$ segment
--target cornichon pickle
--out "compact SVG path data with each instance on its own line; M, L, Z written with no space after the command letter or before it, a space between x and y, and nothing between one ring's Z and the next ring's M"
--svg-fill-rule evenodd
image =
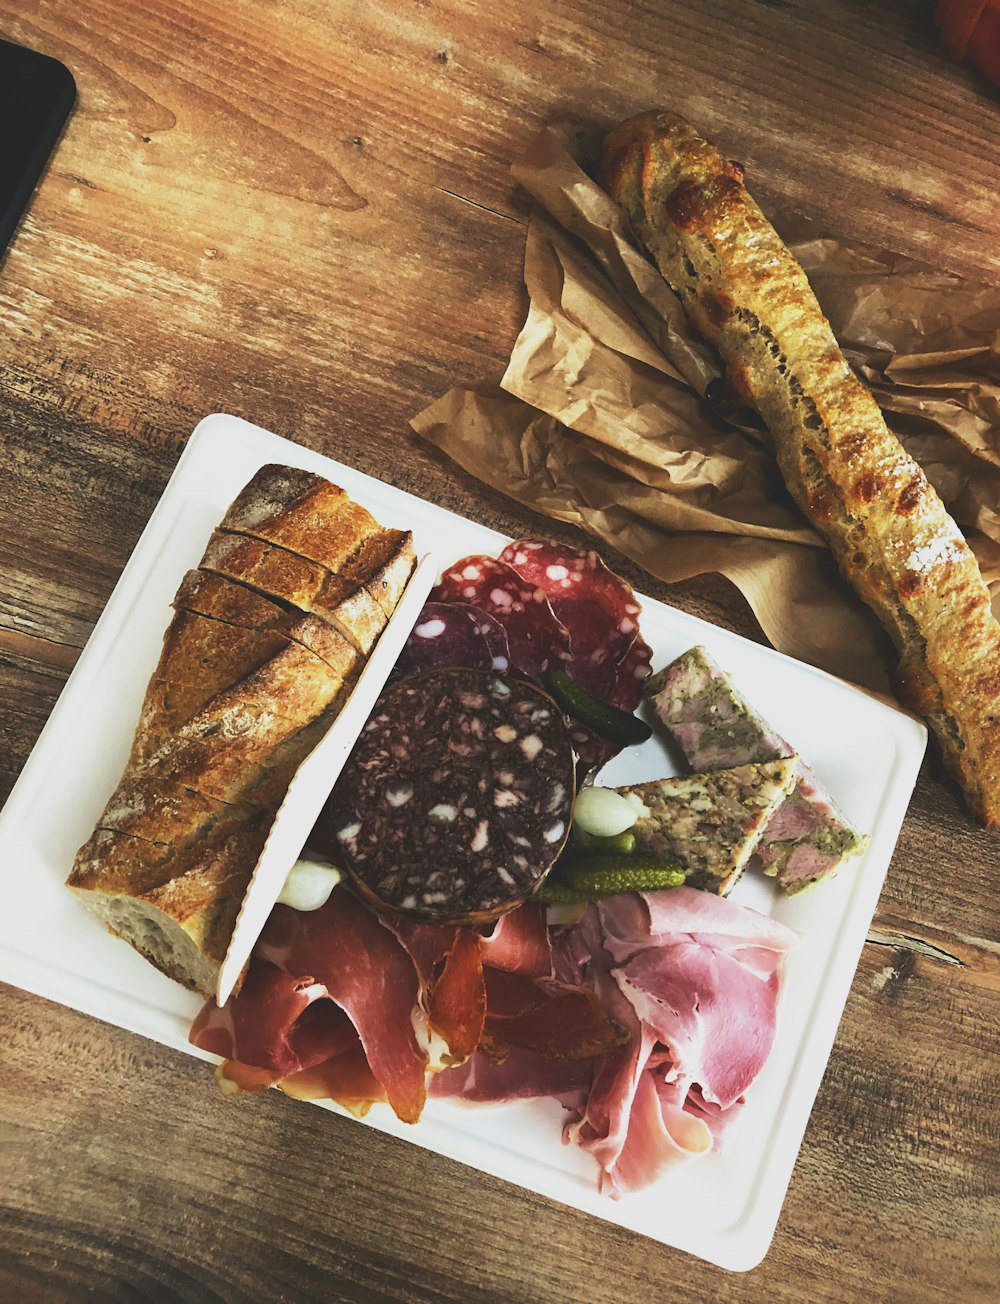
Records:
M550 876L541 885L532 896L531 900L543 904L579 904L588 902L592 899L589 895L575 890L553 880Z
M559 868L559 882L576 891L596 898L629 891L643 891L670 888L682 885L686 879L686 873L677 863L654 857L598 854L561 862Z
M550 672L546 679L546 685L552 696L563 711L601 736L622 744L638 744L646 741L653 735L650 726L634 715L619 709L592 696L571 678L565 670L557 669Z
M604 837L588 833L574 824L571 829L570 840L574 847L582 854L603 852L621 854L628 854L634 850L636 840L634 833L630 830L611 836Z

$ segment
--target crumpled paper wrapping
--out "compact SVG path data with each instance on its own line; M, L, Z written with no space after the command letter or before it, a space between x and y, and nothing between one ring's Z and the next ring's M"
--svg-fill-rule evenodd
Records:
M632 245L622 213L584 170L596 156L600 137L584 128L564 123L541 131L512 172L536 201L527 233L524 276L531 304L503 379L454 388L413 419L414 430L470 473L539 513L577 525L666 582L713 571L724 574L741 590L771 643L780 650L882 692L895 659L885 634L840 576L825 546L790 498L757 417L724 402L719 359L689 328L679 301L650 262ZM899 255L837 240L801 217L770 216L805 269L850 363L875 393L890 427L921 465L968 536L992 593L1000 594L1000 290L973 286Z

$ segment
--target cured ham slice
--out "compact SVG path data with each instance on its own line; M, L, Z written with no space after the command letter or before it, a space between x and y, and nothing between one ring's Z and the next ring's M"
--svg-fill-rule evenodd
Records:
M552 951L549 937L545 907L529 902L497 920L490 931L483 934L481 940L483 963L491 968L538 977L548 977L552 971Z
M617 895L595 905L557 947L556 972L589 982L603 998L612 1016L631 1028L629 1043L597 1066L587 1102L567 1132L601 1164L601 1189L614 1196L650 1183L675 1162L702 1154L716 1145L764 1063L772 1045L782 963L797 936L782 924L708 893L684 887L662 892Z
M559 1059L514 1047L499 1064L478 1051L465 1064L436 1074L430 1084L431 1097L450 1097L477 1104L497 1104L552 1096L568 1107L577 1109L582 1106L590 1089L593 1067L591 1061Z
M252 1088L261 1090L288 1075L321 1062L351 1048L357 1036L345 1012L331 1002L325 986L309 977L295 977L266 962L256 961L249 968L239 1000L232 1000L220 1009L214 1001L206 1003L189 1032L191 1042L202 1049L262 1071L252 1077Z

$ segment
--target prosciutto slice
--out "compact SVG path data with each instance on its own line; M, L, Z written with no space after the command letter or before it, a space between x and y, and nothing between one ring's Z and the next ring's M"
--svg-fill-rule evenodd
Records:
M557 953L556 972L577 974L601 995L614 1019L630 1022L631 1040L597 1067L588 1101L567 1132L601 1164L601 1189L615 1196L648 1184L675 1162L702 1154L717 1145L768 1056L773 1040L782 961L797 939L791 929L731 901L684 887L669 891L615 896L592 906L581 924L563 939Z

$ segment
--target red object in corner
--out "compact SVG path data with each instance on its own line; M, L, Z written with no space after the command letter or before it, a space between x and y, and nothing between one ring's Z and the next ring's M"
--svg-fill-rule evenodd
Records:
M955 62L966 58L984 73L996 87L1000 87L1000 0L940 0L934 17L935 25L940 29L942 46Z

